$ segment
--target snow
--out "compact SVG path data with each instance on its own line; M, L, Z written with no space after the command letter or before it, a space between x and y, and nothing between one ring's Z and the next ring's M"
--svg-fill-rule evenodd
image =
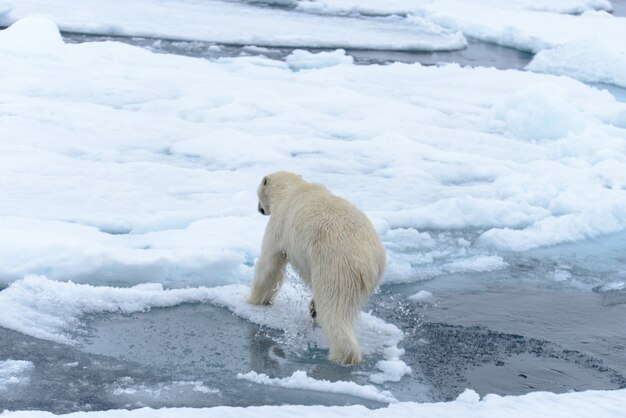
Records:
M240 2L217 0L204 1L142 0L129 5L118 0L108 2L67 0L52 2L41 0L23 0L14 3L0 2L0 25L9 25L27 16L40 15L53 19L64 31L122 36L139 36L180 40L189 40L241 45L266 46L434 51L463 49L467 44L466 37L539 54L529 66L529 70L573 77L586 82L599 82L624 86L626 69L624 44L620 41L626 37L626 18L611 16L613 8L609 0L562 0L546 2L519 0L504 2L493 0L447 0L423 2L404 0L383 1L327 0L271 0ZM259 7L260 3L279 7ZM598 67L597 62L607 63Z
M48 19L37 17L31 17L31 18L16 22L15 24L0 33L1 45L3 51L14 54L22 54L29 55L34 54L39 55L41 54L54 56L58 54L63 47L63 42L57 26L53 22Z
M560 74L569 76L585 82L611 84L626 88L626 47L621 37L603 38L594 38L574 42L566 43L551 49L540 51L526 68L532 71L555 74ZM626 24L626 20L622 18L622 25Z
M506 130L516 137L528 140L552 140L566 137L571 133L578 133L586 127L586 116L572 106L559 95L553 92L549 85L541 86L516 94L494 108L494 119L503 123Z
M21 360L10 360L0 360L0 391L5 390L11 385L20 385L27 384L30 380L29 374L34 368L33 362Z
M420 11L423 5L417 2L409 0L389 0L384 2L377 0L303 0L296 3L299 9L321 13L357 13L375 15L400 14L415 13ZM496 0L473 0L467 3L479 6L524 10L549 11L557 13L580 13L591 10L599 10L612 11L612 4L607 0L552 0L548 2L539 2L535 0L515 0L504 2Z
M189 0L141 0L130 3L120 0L103 2L96 0L83 1L71 0L52 2L45 0L19 0L3 18L0 14L0 25L9 25L22 18L33 15L43 15L55 21L63 31L121 36L135 36L152 37L176 40L196 40L228 44L294 47L382 49L389 50L452 50L464 48L466 40L460 33L446 30L432 24L421 26L400 18L378 19L373 18L365 20L359 18L338 16L330 17L304 13L295 13L284 10L256 7L239 2L212 0L200 2Z
M279 169L298 171L308 180L320 182L366 211L384 242L390 257L385 281L408 282L456 271L489 271L507 266L504 253L593 237L626 229L625 124L626 106L611 95L567 78L524 72L454 66L426 67L418 65L356 66L340 51L317 54L295 52L287 63L259 57L225 58L215 61L159 54L115 42L63 44L53 23L43 18L28 18L0 33L0 58L3 63L0 171L3 198L0 202L0 282L8 284L29 274L96 284L159 282L175 287L249 283L267 219L257 214L255 189L264 174Z
M373 400L386 403L392 403L397 401L390 392L380 390L374 386L370 385L359 385L353 382L340 381L332 382L325 380L317 380L310 377L303 371L296 371L290 377L282 378L271 378L264 374L259 374L253 371L244 374L240 373L237 376L238 379L245 380L255 383L292 389L304 389L308 390L344 394Z
M456 0L445 0L425 3L423 9L419 11L419 15L444 27L462 32L466 36L530 52L534 52L591 37L610 39L622 39L626 33L623 18L616 18L603 11L588 11L579 16L555 13L548 11L524 10L500 7L493 3L485 4L481 2L464 2Z
M312 53L302 50L296 50L293 53L286 57L286 64L293 70L312 69L316 69L343 64L353 64L353 58L345 54L345 51L341 50L337 50L333 52L326 52Z
M527 1L516 2L478 1L466 2L455 0L424 2L422 9L414 11L419 16L451 30L462 32L465 36L537 54L527 68L533 71L569 76L587 82L597 82L625 86L626 62L626 49L622 40L626 38L626 18L613 16L607 12L613 9L608 1L537 2Z
M394 345L389 347L384 350L386 360L379 360L376 365L381 372L370 375L369 380L375 383L380 384L388 381L393 382L399 382L402 378L404 376L412 373L412 369L404 361L400 360L400 357L405 354L404 348L403 350Z
M266 219L256 214L256 186L264 173L286 168L323 183L367 212L388 251L385 283L407 283L451 273L481 273L508 268L515 256L508 253L595 237L626 229L626 106L608 93L575 80L626 87L625 20L608 14L608 0L500 1L493 0L417 2L406 0L259 1L282 9L228 1L141 0L133 2L0 0L0 25L13 25L0 33L0 193L0 289L0 326L54 342L76 345L84 331L84 316L113 312L130 313L189 303L209 303L226 308L245 320L282 331L281 342L289 354L301 355L312 347L326 348L324 336L308 315L309 292L291 273L272 307L251 306L245 302ZM392 404L385 408L300 406L83 412L73 414L96 416L294 416L621 416L626 406L626 390L555 394L538 392L518 397L485 396L468 390L451 403L399 403L388 389L414 371L402 359L402 330L370 314L362 312L357 329L366 360L369 385L312 378L302 371L276 378L245 369L239 378L264 385L341 393ZM356 66L344 49L451 50L465 47L465 36L538 53L525 71L414 65ZM263 46L342 48L334 51L293 51L283 62L260 57L221 58L214 61L158 54L116 42L65 44L58 30L240 44L260 54ZM168 385L147 385L129 380L109 389L116 396L173 396L184 387L211 397L219 392L207 382L180 380ZM27 384L36 365L28 360L0 360L0 391ZM598 292L622 292L626 286L620 275L595 288ZM547 280L572 282L568 266L557 266ZM421 303L433 302L433 295L423 290L407 299ZM52 416L44 411L4 412L2 416Z
M366 1L346 0L299 1L297 8L305 11L330 14L393 15L408 15L407 20L417 22L422 26L432 25L463 33L467 37L539 54L527 68L533 71L569 76L587 82L614 84L622 87L626 86L626 47L622 40L626 38L626 18L609 15L613 8L608 0L563 0L544 2L529 0L503 1L491 0L474 0L470 1L448 0L421 2L402 0L384 2L373 0Z
M424 290L420 290L420 291L406 298L408 299L408 300L422 304L431 304L435 299L432 293L428 291Z
M6 14L12 10L13 6L9 1L5 0L1 0L0 3L0 17Z
M207 301L207 289L176 289L166 290L159 284L143 284L128 288L99 287L69 282L52 281L42 276L29 276L14 283L0 293L0 303L3 313L0 324L4 328L13 329L25 334L39 338L61 343L74 344L75 342L67 333L80 325L79 319L86 314L109 312L131 313L144 311L154 307L164 307L173 306L183 303Z
M244 3L215 0L202 2L141 0L130 5L116 1L107 2L66 0L61 2L48 2L41 0L23 0L16 3L0 2L0 24L9 25L29 15L42 15L52 19L64 30L73 32L186 40L197 40L239 45L400 50L451 50L464 48L467 44L464 36L532 52L541 52L529 69L556 74L565 74L582 80L624 85L624 46L620 41L626 34L624 18L614 18L607 13L613 10L608 0L563 0L544 3L528 0L501 2L492 0L419 2L400 0L382 2L375 0L268 1ZM287 6L287 10L257 7L258 3ZM612 63L608 67L593 65L598 62ZM119 13L120 7L124 7L125 13ZM178 13L169 13L174 8Z
M626 406L626 389L612 391L591 391L557 394L545 392L536 392L521 396L510 396L488 395L481 399L475 391L467 390L454 401L437 403L421 403L405 402L393 403L382 409L368 409L362 406L295 406L291 405L238 408L221 407L197 409L185 408L154 409L144 408L132 410L117 410L86 412L78 412L63 416L74 418L89 417L87 418L114 417L149 418L162 416L195 418L218 417L222 418L237 417L241 418L254 417L330 417L397 418L421 416L438 417L457 417L461 416L470 418L491 416L506 417L525 417L548 416L559 418L570 418L621 417ZM56 416L48 412L32 411L21 411L17 412L4 412L2 416L8 418L51 417Z

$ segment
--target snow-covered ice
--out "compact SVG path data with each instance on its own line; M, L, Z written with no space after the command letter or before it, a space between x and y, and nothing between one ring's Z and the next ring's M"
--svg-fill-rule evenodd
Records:
M376 0L302 0L297 2L297 8L322 13L354 13L380 15L417 13L424 7L424 2L417 2L410 0L391 0L383 2ZM505 2L494 0L471 0L470 4L477 6L518 10L532 10L571 14L594 10L601 10L610 11L614 8L608 0L555 0L544 2L533 0L513 0ZM436 3L445 3L439 1Z
M118 0L106 2L68 0L53 2L38 0L22 0L18 2L0 2L0 25L9 25L29 15L43 15L53 19L64 31L117 36L139 36L173 40L206 41L233 45L398 50L436 51L461 49L467 46L466 37L540 54L528 68L535 71L566 75L585 81L601 82L625 86L622 74L626 73L623 39L626 35L626 18L612 16L613 5L607 0L563 0L544 2L525 0L503 2L492 0L478 0L468 1L450 0L419 2L404 0L385 1L325 0L232 1L214 0L201 2L140 0L129 5ZM117 12L123 6L124 13ZM598 66L597 61L607 65Z
M140 36L182 40L200 40L227 44L296 47L341 48L432 51L461 49L466 46L466 40L460 32L446 30L432 23L417 24L400 17L362 19L348 16L325 16L252 6L242 2L211 0L201 2L190 0L141 0L130 3L119 0L103 2L96 0L83 1L71 0L52 2L44 0L20 0L7 12L0 14L0 24L9 25L22 18L32 15L43 15L54 20L64 31L122 36Z
M610 2L602 0L596 1L575 1L538 2L530 1L500 2L489 0L471 1L446 0L425 3L415 13L424 18L448 29L462 32L465 36L538 54L527 68L531 70L568 76L588 82L598 82L625 86L624 75L626 71L626 47L623 41L626 37L626 18L613 16L607 12L613 10Z
M272 386L276 386L291 389L303 389L335 393L345 394L387 403L392 403L397 401L390 392L380 390L374 386L370 385L359 385L353 382L346 382L342 381L332 382L325 380L317 380L310 377L303 371L296 371L290 377L282 378L271 378L264 374L259 374L253 371L238 374L237 378L255 383Z
M307 350L326 347L321 329L314 327L308 312L309 292L291 276L271 308L244 303L267 218L257 215L255 190L260 178L269 171L286 168L325 185L366 211L387 249L389 262L383 285L412 286L412 282L439 276L488 279L522 268L526 251L626 231L626 104L585 82L625 86L624 18L609 15L611 4L604 0L425 2L329 0L205 1L142 0L135 2L0 0L0 25L13 25L0 33L0 290L0 326L35 337L75 346L90 315L139 312L188 303L208 303L226 308L242 319L281 331L280 345L296 358ZM398 64L358 66L345 51L293 51L282 61L256 56L207 60L154 53L117 42L65 44L59 30L236 44L262 55L264 46L433 51L463 48L468 37L538 53L525 71ZM373 412L361 407L268 407L241 409L164 410L170 415L267 415L417 416L537 416L620 416L626 406L626 392L536 393L520 397L479 396L469 389L452 402L435 404L396 403ZM394 385L418 372L419 363L407 363L401 328L364 311L358 329L366 360L365 384L314 377L299 369L279 376L243 369L241 379L272 386L348 394L386 402L405 399ZM541 278L552 285L595 291L609 305L623 303L624 275L599 275L580 285L577 265L553 263ZM205 377L156 383L120 381L109 388L111 397L139 399L190 391L213 397L222 395ZM37 361L0 359L0 391L26 387L39 366ZM90 412L90 416L152 416L161 412L142 408L135 411ZM433 294L425 290L408 297L412 309L433 303ZM46 416L42 413L23 411L5 416ZM75 369L81 363L65 359L64 368Z
M375 383L380 384L388 381L393 382L399 382L404 376L412 373L412 368L399 358L406 353L403 349L398 348L397 345L391 345L384 349L385 357L387 359L378 361L376 365L381 372L370 375L369 380Z
M410 402L394 403L385 408L377 409L368 409L362 406L329 407L317 406L295 406L291 405L238 408L221 407L200 409L180 408L162 409L158 410L146 408L131 410L117 410L94 412L77 412L66 416L76 418L121 417L146 418L166 416L191 418L200 417L271 417L275 416L296 417L359 417L394 418L422 416L437 417L483 417L488 416L511 417L524 417L549 416L557 418L578 418L617 417L621 416L626 405L626 390L610 391L591 391L563 394L559 395L545 392L537 392L521 396L507 396L489 395L481 399L477 393L467 390L454 401L445 403L414 403ZM58 416L48 412L26 411L6 412L1 416L9 418L50 417Z
M35 337L56 342L72 344L74 341L66 334L70 330L74 331L79 328L81 315L104 312L117 312L128 313L144 311L156 307L166 307L186 303L206 301L208 297L207 289L200 288L190 289L176 289L164 290L161 284L142 284L129 288L98 287L68 282L52 281L40 276L29 276L16 282L0 293L0 304L3 314L0 320L0 325Z
M164 55L113 42L64 45L54 25L44 18L31 18L0 33L4 80L0 105L3 191L0 248L0 278L5 284L29 274L43 274L53 279L108 283L164 282L175 286L237 283L250 281L266 219L257 215L255 189L261 176L277 168L300 172L309 180L321 182L368 212L389 251L388 281L406 281L418 277L418 272L472 271L505 267L502 250L519 250L592 237L625 229L626 185L624 113L626 106L608 94L567 78L517 71L500 71L485 68L435 67L399 64L384 66L329 65L328 55L307 55L308 66L318 57L321 68L291 70L288 63L257 57L224 59L215 61ZM422 258L422 250L404 230L428 234ZM463 236L426 230L470 231ZM383 87L376 80L388 80Z
M309 69L313 69L326 67L343 64L353 64L353 58L345 54L345 51L341 50L337 50L333 52L325 52L313 53L303 50L296 50L293 53L286 57L286 62L290 68L294 70Z
M412 295L411 295L407 298L408 300L422 304L430 304L434 302L435 298L431 292L424 290L420 290L420 291Z
M613 38L596 37L575 42L567 43L554 48L540 51L526 68L532 71L566 75L587 82L611 84L626 88L626 47L623 41L623 37L617 36ZM621 24L626 26L626 19L622 18Z
M466 35L477 39L532 52L591 37L610 39L623 39L625 31L623 18L614 17L604 11L589 10L577 16L568 14L554 13L550 11L511 8L506 6L499 6L495 3L506 4L499 2L464 2L456 0L446 0L425 3L420 15L442 26L460 31Z
M624 87L626 70L624 38L626 38L626 18L614 17L609 14L614 8L608 0L563 0L544 2L529 0L502 1L488 0L476 0L468 1L450 0L423 2L415 2L404 0L390 1L318 0L297 2L297 8L315 13L377 15L408 15L410 21L419 22L423 26L428 23L463 33L468 37L539 54L528 68L535 71L566 75L588 82L599 82L618 85Z

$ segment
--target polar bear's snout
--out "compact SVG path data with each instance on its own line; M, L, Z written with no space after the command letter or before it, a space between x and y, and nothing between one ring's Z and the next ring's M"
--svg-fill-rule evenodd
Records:
M262 207L260 201L258 204L258 209L259 213L263 214L261 215L266 215L266 212L264 208Z

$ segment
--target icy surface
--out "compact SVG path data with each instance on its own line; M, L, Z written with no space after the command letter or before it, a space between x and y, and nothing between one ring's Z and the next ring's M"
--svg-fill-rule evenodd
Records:
M147 310L151 308L173 306L187 302L198 302L207 300L209 293L207 288L164 290L161 284L143 284L130 288L97 287L69 282L52 281L40 276L29 276L13 284L0 293L0 305L4 313L0 321L0 325L39 338L62 343L73 343L72 339L65 334L70 330L78 329L80 317L89 313L109 312L119 312L128 313Z
M615 18L606 12L613 12L613 5L607 0L588 1L582 0L571 0L541 2L530 0L509 1L483 0L464 1L452 0L422 2L400 1L381 2L377 1L332 0L300 1L297 8L317 13L377 15L408 14L408 20L423 26L435 25L458 31L471 38L539 54L528 67L529 70L569 76L587 82L597 82L625 86L624 75L626 71L626 52L623 40L626 36L626 21L623 16Z
M572 77L587 82L598 82L623 86L625 82L623 76L626 72L626 49L622 40L626 38L626 18L613 16L606 11L613 11L609 1L519 2L476 1L469 2L446 0L445 1L427 2L416 12L419 16L449 29L462 32L465 36L539 54L527 68L531 70Z
M312 407L294 406L237 408L187 409L177 409L157 410L145 408L132 411L123 410L77 413L70 415L74 417L110 417L160 417L165 413L169 416L200 417L269 417L274 416L325 417L413 417L422 415L433 417L482 417L486 416L517 417L530 417L548 415L555 417L620 417L626 405L626 390L614 391L593 391L557 395L551 393L539 392L517 397L503 397L496 395L489 395L482 399L475 392L468 390L459 396L455 401L446 403L395 403L386 408L370 410L362 406L336 407L328 407L316 406ZM4 416L13 418L52 417L51 413L21 411L4 413Z
M521 250L596 236L625 229L626 185L624 117L626 106L608 94L569 79L525 72L451 66L434 68L417 65L361 66L346 64L293 71L287 63L257 57L212 61L156 54L114 42L64 45L51 22L37 17L0 32L0 43L5 79L0 115L3 124L1 166L3 189L0 248L0 278L5 284L29 274L45 274L48 278L100 283L161 282L176 286L249 282L266 220L256 213L256 185L263 174L280 168L300 172L306 179L323 183L368 212L389 251L388 281L405 282L453 271L491 271L507 267L506 250ZM374 80L388 79L384 89Z
M228 44L337 48L341 47L395 50L441 50L462 49L466 44L466 40L460 33L446 30L432 23L418 24L401 18L379 19L375 18L363 19L342 16L326 17L254 6L240 2L213 0L200 2L189 0L141 0L130 3L119 0L103 2L96 0L82 1L70 0L54 2L43 0L20 0L3 18L0 14L0 24L9 25L19 19L32 15L44 15L54 20L63 30L72 32L126 36L143 36L159 38L185 40L202 40Z
M34 367L33 363L29 361L19 360L2 360L0 363L0 390L6 390L8 385L22 385L28 383L29 379L29 374Z
M577 42L567 43L561 46L545 50L536 55L527 68L532 71L566 75L587 82L611 84L626 88L626 46L623 41L623 37L607 38L598 37ZM622 18L622 25L626 24L626 19Z
M520 398L489 396L543 390L562 392L625 387L623 319L626 305L626 267L623 256L626 221L626 106L608 93L559 75L623 86L623 19L598 10L611 10L608 1L419 2L389 1L134 2L119 13L119 3L18 1L0 2L0 24L18 23L0 33L0 190L0 407L61 412L116 408L277 404L362 405L373 407L397 399L396 406L375 411L382 415L516 415L617 415L624 410L624 392L589 392L561 395L540 393ZM367 212L387 249L389 263L382 286L361 315L358 328L366 362L351 369L327 363L324 336L308 315L309 293L292 273L272 307L253 307L244 302L266 219L256 213L255 188L264 173L286 168L323 183ZM286 51L280 61L262 57L272 51L259 45L324 46L425 49L459 47L466 43L460 33L530 51L540 51L528 69L540 73L451 66L395 65L358 67L346 51ZM152 53L116 42L65 44L57 26L67 30L174 38L152 41L154 51L178 38L238 43L240 53L255 56L204 60ZM367 416L362 408L285 407L256 409L168 410L173 414L332 414ZM154 410L114 413L147 416ZM217 55L232 46L210 45ZM415 399L450 403L408 404Z
M431 292L424 290L420 290L420 291L408 297L407 299L411 301L416 302L423 304L427 304L432 303L434 302L435 298Z
M507 4L499 2L464 2L456 0L448 0L425 3L420 15L440 25L460 31L467 36L519 49L535 52L569 42L587 38L614 39L623 39L626 30L623 18L616 18L603 11L588 11L578 16L555 13L550 11L524 10L500 6L496 3Z
M32 15L43 15L52 19L65 31L117 36L141 36L170 42L174 40L202 41L241 46L344 48L389 51L442 51L464 49L468 44L466 37L534 53L542 52L529 70L568 75L581 80L623 85L622 74L626 73L623 41L626 36L625 17L612 17L613 5L607 0L563 0L544 2L529 0L510 1L480 0L467 1L451 0L420 2L404 0L384 1L326 0L230 1L214 0L201 2L140 0L130 6L118 0L106 2L65 0L54 2L39 0L24 0L14 3L0 2L0 25L9 25L22 18ZM597 66L598 61L608 65Z
M312 53L302 50L296 50L293 53L286 57L286 63L292 70L313 69L328 67L344 64L353 64L353 58L345 54L345 51L341 50L337 50L333 52L328 52Z
M417 2L410 0L391 0L387 1L371 0L302 0L297 2L297 8L305 10L328 13L348 13L377 14L402 14L419 12L423 6L423 2ZM466 2L476 6L526 10L548 11L559 13L580 13L591 10L601 10L612 11L612 4L607 0L555 0L544 2L533 0L515 0L504 2L496 0L474 0Z
M623 76L626 72L626 51L622 40L626 38L626 18L609 15L613 8L608 1L561 1L551 2L517 1L512 2L444 0L420 3L419 10L411 11L424 19L449 29L459 31L468 37L539 54L529 66L530 70L570 76L588 82L599 82L624 86Z
M266 374L261 374L251 371L251 372L238 374L237 378L264 385L275 386L291 389L303 389L326 392L346 394L387 403L398 402L389 391L381 391L374 386L370 385L363 386L352 382L332 382L324 380L317 380L310 377L303 371L296 371L290 377L282 378L269 378Z
M404 376L412 373L412 368L399 358L406 353L404 350L400 349L396 346L391 346L385 349L385 354L386 360L381 360L376 363L377 368L382 372L374 374L369 377L370 381L380 384L388 381L393 382L399 382Z

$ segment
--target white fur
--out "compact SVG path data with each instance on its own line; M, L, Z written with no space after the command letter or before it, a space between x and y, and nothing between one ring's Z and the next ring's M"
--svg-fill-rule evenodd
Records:
M264 177L258 189L259 210L270 216L263 239L261 255L255 267L255 275L248 301L253 304L270 304L282 282L285 267L288 261L312 291L317 318L327 337L330 347L329 359L344 364L355 364L361 362L362 358L355 329L355 322L363 304L379 283L385 266L385 251L376 232L365 214L345 200L332 194L321 185L306 182L298 175L287 172L277 172Z

